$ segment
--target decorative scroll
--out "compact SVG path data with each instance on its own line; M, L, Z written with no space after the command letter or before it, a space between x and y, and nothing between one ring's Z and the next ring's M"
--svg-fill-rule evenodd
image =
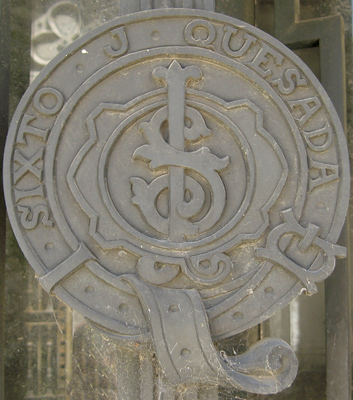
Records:
M147 320L150 326L150 331L161 367L169 382L174 385L204 383L218 383L220 379L224 385L255 393L264 394L276 393L290 386L297 373L298 364L295 354L288 344L279 339L267 339L258 343L247 352L238 356L227 356L224 352L218 353L214 347L209 331L207 318L201 297L197 291L192 289L169 289L152 286L142 282L132 275L126 275L122 279L128 282L134 289L141 302Z
M319 237L320 228L314 224L309 224L306 229L296 221L292 208L281 212L284 223L274 228L268 236L267 241L266 248L260 248L256 250L257 256L274 262L285 268L299 278L306 288L309 294L313 294L318 291L315 283L325 279L333 272L336 257L346 257L347 250L343 247L331 243ZM281 238L287 235L293 235L301 238L297 246L298 255L307 255L307 259L309 263L306 268L301 262L296 262L289 258L281 249L280 244ZM308 251L314 249L314 255Z

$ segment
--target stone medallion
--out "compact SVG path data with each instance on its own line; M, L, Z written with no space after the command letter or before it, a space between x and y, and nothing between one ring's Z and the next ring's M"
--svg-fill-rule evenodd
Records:
M316 283L325 279L333 271L336 257L345 257L345 249L336 244L347 210L349 187L348 157L344 134L335 110L318 81L304 64L282 44L255 28L235 19L204 11L171 9L142 12L117 19L86 35L70 46L44 69L22 99L12 122L5 152L5 189L9 215L18 240L43 287L80 312L105 334L116 340L145 341L152 337L160 363L168 379L175 384L216 379L241 389L261 393L273 393L289 386L296 374L296 360L289 347L279 340L261 342L250 354L259 361L254 373L245 357L223 357L216 352L210 340L226 338L254 326L285 306L301 292L316 293ZM190 335L187 339L175 329L182 324ZM277 360L288 357L288 365ZM172 355L173 342L179 351ZM259 379L259 369L265 378Z

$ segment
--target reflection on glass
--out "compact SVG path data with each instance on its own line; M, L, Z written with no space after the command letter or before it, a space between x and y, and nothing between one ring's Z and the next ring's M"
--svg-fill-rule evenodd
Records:
M39 285L34 277L30 276L28 280L27 297L27 306L25 312L25 332L28 364L27 373L26 399L34 399L44 395L48 398L58 399L65 398L66 386L66 381L70 379L70 372L66 365L66 353L70 350L69 345L71 342L71 332L70 327L71 317L69 313L68 307L56 299L49 298Z
M43 67L70 43L79 37L82 31L82 26L81 17L79 9L75 3L70 1L60 1L53 4L46 12L35 19L32 25L32 34L31 57L35 64L31 69L31 75L33 79L42 67Z
M6 270L7 296L7 304L13 305L6 308L6 325L8 326L6 342L7 377L6 382L7 399L65 399L67 383L70 379L71 369L71 345L72 341L71 312L67 306L55 298L51 298L43 291L29 266L23 258L13 236L8 235Z

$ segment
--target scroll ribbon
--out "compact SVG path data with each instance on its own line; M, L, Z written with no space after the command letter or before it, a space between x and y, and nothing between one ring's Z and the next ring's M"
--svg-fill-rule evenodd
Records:
M150 331L159 362L166 377L172 385L206 383L221 384L249 392L264 394L276 393L290 386L297 373L298 364L296 356L288 344L279 339L267 339L259 342L244 354L229 357L224 353L216 350L212 341L208 320L201 297L196 289L175 289L156 287L143 282L134 275L126 275L121 278L128 283L135 291L141 303L147 320L150 326Z

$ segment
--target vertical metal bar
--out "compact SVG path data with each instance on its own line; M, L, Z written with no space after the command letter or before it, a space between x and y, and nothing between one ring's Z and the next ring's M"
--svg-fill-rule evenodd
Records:
M42 394L42 389L43 391L42 384L42 340L40 327L37 327L37 362L36 360L37 368L37 389L39 394Z
M300 0L290 0L284 3L283 1L279 0L275 0L275 12L277 21L281 21L281 27L287 28L291 26L296 23L299 18L300 12Z
M326 400L333 400L337 399L348 400L352 398L352 390L351 335L351 279L350 275L351 253L349 248L347 260L338 260L334 273L325 281L326 337ZM340 19L326 27L329 33L320 43L321 71L321 80L335 106L346 132L347 132L346 115L347 106L346 101L346 78L343 21ZM349 247L349 218L339 241L341 245Z
M117 15L119 15L119 16L128 14L139 11L142 9L142 4L145 3L145 0L116 0L117 2Z
M198 6L196 0L196 4L195 8L198 8L203 9L209 11L215 11L215 0L203 0L203 5Z
M320 50L321 81L335 106L344 127L346 127L345 68L345 50L343 40L343 27L342 20L339 15L304 21L299 21L299 5L298 0L285 1L275 0L276 16L276 36L286 44L319 42ZM326 375L327 385L326 396L327 400L351 400L351 341L350 280L349 265L349 259L337 262L336 269L325 283L326 329ZM343 232L340 243L347 246L347 226ZM351 7L350 3L346 1L347 6Z
M346 79L344 35L344 28L343 21L338 15L337 18L333 19L330 24L326 23L326 29L328 33L320 41L320 59L321 81L336 109L341 120L343 126L346 132L346 112L347 108L346 103Z
M160 4L159 7L162 8L172 8L173 6L173 1L171 0L160 0ZM156 6L155 8L157 8Z
M9 45L10 38L9 29L10 12L9 7L9 1L5 0L0 0L0 94L1 92L0 101L0 164L2 167L2 158L5 140L8 128L9 98L10 64ZM0 399L5 400L5 377L5 361L4 357L5 341L5 324L4 320L5 302L5 256L6 234L6 214L3 193L2 185L0 185Z
M187 8L200 9L210 11L215 11L215 0L153 0L139 0L139 4L140 10L147 10L159 8ZM137 0L120 0L120 4L121 14L126 14L127 7L129 7L129 12L138 11L133 8ZM246 6L247 10L249 7L246 1L242 0ZM128 6L125 5L128 4Z
M274 7L273 3L265 0L258 0L255 4L255 26L264 31L272 36L275 36L274 29Z
M148 10L152 9L152 0L141 0L141 10Z
M262 323L260 329L260 338L271 337L279 337L284 340L288 343L291 343L291 331L290 326L291 306L288 306L267 320Z
M253 25L255 24L255 0L224 0L216 3L216 11L242 20L249 23Z
M66 307L65 314L66 314L65 318L66 322L65 333L65 372L66 380L65 378L66 383L65 387L67 390L67 385L71 382L73 370L72 360L73 352L73 318L71 309L68 307ZM69 400L67 392L66 390L66 400Z
M343 21L339 15L330 16L321 18L303 21L298 21L300 13L297 0L292 0L284 3L282 0L275 0L275 25L276 37L288 45L298 44L302 43L307 45L319 41L320 51L321 82L327 92L337 111L345 128L345 114L346 110L345 91L345 68L344 61L345 57L343 30Z
M350 296L350 276L347 260L339 260L333 274L327 279L325 287L326 295L326 386L327 400L337 400L338 398L344 400L350 400L352 395L351 380L351 343ZM340 245L348 245L346 235L343 235Z
M193 8L193 0L183 0L183 7L186 8Z
M152 354L149 352L142 350L140 354L140 400L154 400L154 372Z

